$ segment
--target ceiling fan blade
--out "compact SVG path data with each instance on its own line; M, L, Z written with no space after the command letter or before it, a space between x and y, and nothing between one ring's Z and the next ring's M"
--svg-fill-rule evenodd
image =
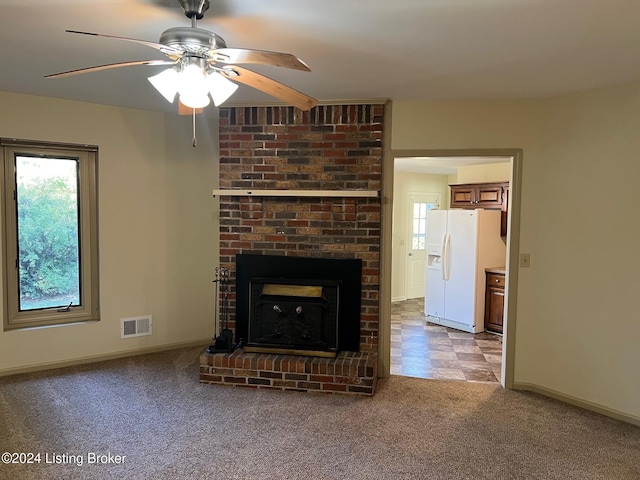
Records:
M253 64L262 64L288 68L305 71L310 71L310 68L301 60L292 54L259 50L232 48L221 48L219 49L211 50L209 54L215 62L230 64L242 64L246 63Z
M71 30L64 30L69 33L70 33L101 37L127 41L144 45L160 51L174 60L176 60L182 56L184 52L180 49L169 46L163 44L136 39L111 35Z
M144 65L174 65L175 61L163 60L146 60L144 61L135 61L115 63L79 69L63 72L47 75L43 78L61 78L81 74L93 72L122 67Z
M283 84L258 73L236 66L220 69L219 72L231 80L244 84L266 93L297 107L297 108L307 111L314 107L318 102L317 100Z

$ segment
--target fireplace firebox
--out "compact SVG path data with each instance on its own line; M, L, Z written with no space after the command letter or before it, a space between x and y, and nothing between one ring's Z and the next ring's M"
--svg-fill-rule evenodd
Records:
M263 278L255 278L250 281L250 299L248 337L245 351L264 353L288 353L332 357L336 357L338 342L338 321L340 281L299 280Z
M362 261L357 259L313 258L263 255L239 254L236 258L236 339L245 345L245 351L335 357L338 351L359 351Z

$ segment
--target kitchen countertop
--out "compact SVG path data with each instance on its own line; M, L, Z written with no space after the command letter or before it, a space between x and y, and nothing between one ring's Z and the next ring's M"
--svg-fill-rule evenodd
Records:
M506 273L506 267L502 266L503 267L497 267L485 268L485 272L489 273L493 273L505 275Z

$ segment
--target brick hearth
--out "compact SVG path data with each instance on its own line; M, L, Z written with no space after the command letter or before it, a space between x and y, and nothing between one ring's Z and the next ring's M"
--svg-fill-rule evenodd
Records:
M232 353L200 354L200 382L204 383L308 392L343 393L370 395L374 393L377 376L377 354L366 352L342 352L334 359L329 358L253 353L244 353L241 349Z

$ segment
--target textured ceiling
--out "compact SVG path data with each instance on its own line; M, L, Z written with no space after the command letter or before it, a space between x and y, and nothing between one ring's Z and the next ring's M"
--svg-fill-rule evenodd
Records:
M211 8L198 26L223 36L229 46L288 52L300 56L311 68L311 73L268 67L254 69L323 101L390 98L394 100L449 99L538 98L638 80L640 76L640 1L622 0L304 0L211 0ZM45 74L115 62L165 58L157 51L137 44L65 33L66 28L155 41L169 27L190 25L177 3L169 0L74 1L68 0L0 0L0 90L162 111L176 111L149 84L145 78L167 67L130 67L59 79L43 79ZM273 98L242 85L232 99L233 104L277 103Z

